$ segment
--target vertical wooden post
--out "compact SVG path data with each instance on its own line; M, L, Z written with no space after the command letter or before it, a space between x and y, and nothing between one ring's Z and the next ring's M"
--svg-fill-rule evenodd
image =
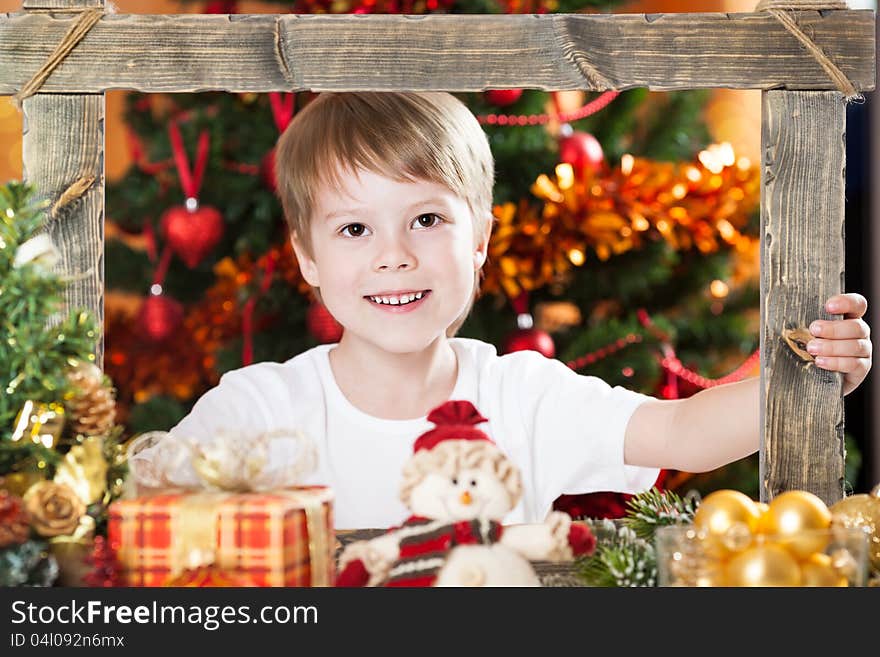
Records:
M95 180L80 198L59 209L49 220L48 231L62 254L61 273L71 279L66 292L65 301L67 309L81 309L91 311L101 329L103 322L104 277L104 134L105 94L37 94L23 102L24 123L23 148L24 179L35 185L40 198L48 198L53 205L70 186L84 177ZM104 0L24 0L24 10L103 7ZM95 345L96 362L102 366L103 352L103 337Z
M832 319L824 310L825 299L844 290L844 225L845 105L839 92L768 91L763 93L761 232L761 413L760 496L766 502L785 490L798 489L812 492L830 504L842 498L844 489L844 411L842 393L842 375L817 368L804 348L809 336L805 331L814 319Z

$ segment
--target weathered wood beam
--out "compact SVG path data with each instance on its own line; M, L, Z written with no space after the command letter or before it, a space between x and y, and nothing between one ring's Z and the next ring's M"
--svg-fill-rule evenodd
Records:
M844 412L841 375L816 367L804 349L809 334L803 333L814 319L832 319L824 310L824 301L844 290L845 105L839 92L764 92L763 97L761 233L761 399L763 437L760 460L760 499L767 501L784 490L798 489L813 492L830 505L844 494Z
M425 16L277 15L105 15L47 81L43 93L95 93L117 88L151 92L323 90L408 90L437 89L462 91L517 87L545 89L622 89L642 87L658 90L722 87L739 88L825 90L834 88L820 65L776 19L764 13L645 15L433 15ZM799 11L797 21L861 92L875 88L875 16L872 10ZM17 92L48 57L74 18L68 14L0 14L0 95Z
M47 229L62 255L60 272L71 279L65 291L65 302L68 309L86 310L92 313L99 327L103 325L104 273L104 135L105 94L38 94L23 101L23 179L35 185L40 198L48 198L54 206L64 192L81 179L93 180L81 197L57 209L51 216ZM103 0L25 0L25 8L91 7L103 4ZM94 344L97 363L102 364L103 338Z

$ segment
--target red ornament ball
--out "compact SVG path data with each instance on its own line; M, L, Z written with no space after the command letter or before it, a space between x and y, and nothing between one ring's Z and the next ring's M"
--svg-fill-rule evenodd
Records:
M314 302L307 311L306 319L307 327L310 333L322 344L326 344L339 342L342 336L343 328L330 313L322 303Z
M505 90L488 90L484 92L484 98L491 104L499 107L503 107L511 105L517 101L522 96L523 90L521 89L509 89Z
M529 329L519 329L509 336L506 341L504 347L504 352L509 353L526 350L536 351L548 358L555 358L555 345L551 336L546 332L539 329L531 328Z
M155 342L160 342L172 336L182 322L183 316L183 306L178 302L163 295L150 295L143 303L140 310L138 320L139 329L146 338Z
M183 206L174 206L163 214L160 224L163 235L173 251L190 269L195 268L222 239L224 231L224 225L222 215L217 209L210 206L201 206L192 211Z
M277 187L275 171L275 149L273 148L262 159L260 167L260 178L265 186L274 193L277 191Z
M586 171L593 172L601 168L604 161L604 155L601 145L597 139L589 133L581 132L574 132L570 135L559 138L559 155L560 161L572 165L576 172Z

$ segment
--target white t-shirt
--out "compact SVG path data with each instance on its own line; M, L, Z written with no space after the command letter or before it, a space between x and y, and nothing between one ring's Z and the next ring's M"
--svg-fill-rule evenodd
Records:
M450 340L458 361L457 380L451 398L471 401L488 422L478 425L520 469L523 483L523 498L504 520L505 524L543 521L558 495L608 491L635 493L653 486L660 470L624 465L624 431L632 413L648 396L620 387L612 387L599 378L576 374L561 362L527 350L499 356L494 346L474 339L454 338ZM373 417L355 407L343 394L333 376L328 354L335 345L319 345L283 363L262 362L223 374L218 385L203 395L188 415L170 431L175 435L200 440L231 431L248 435L298 429L317 444L318 469L301 483L330 485L335 492L335 528L384 528L400 524L410 513L397 496L403 467L418 436L435 426L426 419L389 420Z

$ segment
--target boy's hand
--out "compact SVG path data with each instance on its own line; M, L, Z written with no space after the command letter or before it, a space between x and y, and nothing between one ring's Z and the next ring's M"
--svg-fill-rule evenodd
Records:
M843 395L848 394L859 386L869 372L872 362L872 345L870 339L870 329L866 322L861 319L867 311L867 302L864 296L856 293L834 295L826 301L825 310L832 314L843 314L844 320L815 320L809 327L811 334L816 337L807 344L807 351L814 355L816 367L844 373Z

